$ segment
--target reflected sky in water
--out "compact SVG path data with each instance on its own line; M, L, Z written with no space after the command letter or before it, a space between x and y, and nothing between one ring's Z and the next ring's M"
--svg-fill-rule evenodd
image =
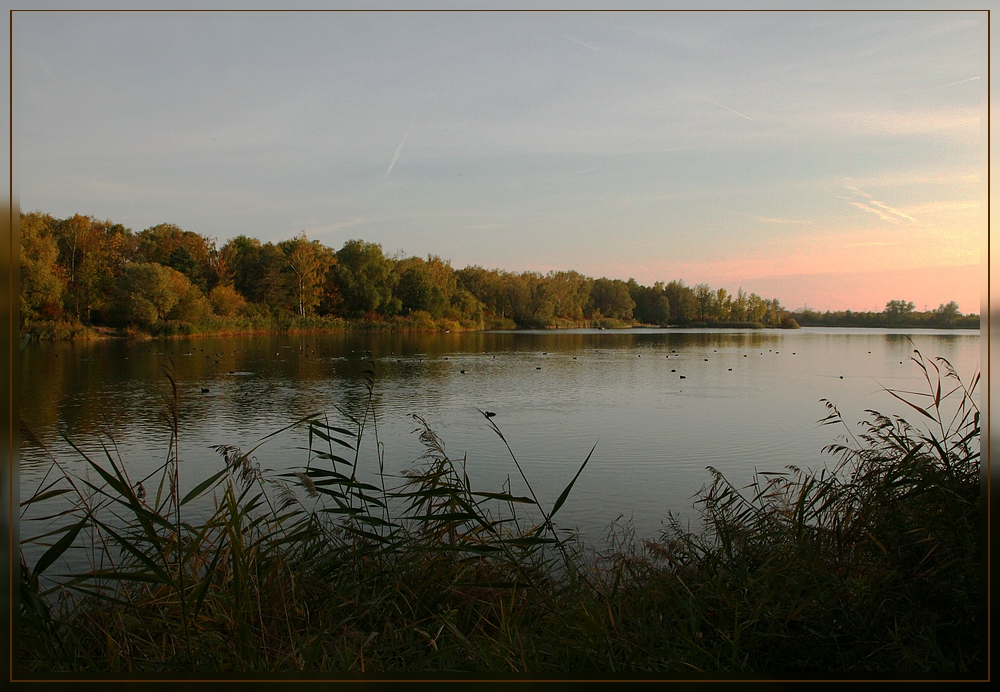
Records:
M594 454L556 520L561 527L578 528L589 543L599 542L609 524L620 516L632 519L640 536L654 538L669 510L689 520L697 516L690 499L709 479L709 465L742 486L756 470L779 470L790 464L815 468L836 461L820 451L845 430L816 424L827 412L819 399L831 399L851 424L865 418L865 408L907 416L914 412L882 391L882 387L926 392L921 370L909 360L915 347L927 357L947 357L967 382L980 366L979 332L830 329L718 331L636 329L444 334L310 334L124 342L31 344L21 356L20 415L54 454L82 472L83 464L61 437L62 433L99 459L112 440L133 480L153 472L166 458L170 434L163 417L169 386L163 368L171 368L179 389L181 484L188 489L221 467L221 458L210 446L229 443L248 450L264 436L310 413L325 412L332 424L349 426L348 415L362 415L368 395L363 372L375 364L374 404L389 473L398 474L423 454L412 413L425 417L456 461L465 458L474 489L497 490L508 478L517 494L527 492L507 451L479 410L491 410L543 505L551 506L596 442ZM286 432L268 441L254 454L262 467L281 470L307 463L305 429ZM49 466L46 454L27 445L21 449L20 479L22 498L33 491ZM370 426L361 448L362 467L376 468L374 436Z

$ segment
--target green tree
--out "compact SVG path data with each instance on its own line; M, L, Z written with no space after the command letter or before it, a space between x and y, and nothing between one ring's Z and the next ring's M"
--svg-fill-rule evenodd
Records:
M730 319L736 322L745 322L748 316L749 300L749 296L743 290L741 286L736 296L732 303Z
M258 301L276 311L293 309L293 299L290 290L290 283L286 275L288 261L281 247L269 242L261 246L257 264L257 274L253 282L253 292Z
M426 311L436 318L441 318L450 307L458 284L455 275L449 263L434 255L429 255L426 261L418 257L411 257L397 262L396 271L398 278L396 293L401 303L401 309L404 314L418 310Z
M714 298L714 293L708 284L704 283L700 283L694 287L695 295L698 307L698 318L702 321L706 321L710 313Z
M261 273L261 261L262 245L259 240L242 235L238 235L227 242L218 252L217 264L220 269L216 271L220 275L220 284L228 283L222 277L230 277L232 284L238 292L251 301L260 303L264 302L262 297L257 292L257 282Z
M128 263L118 280L112 314L121 326L137 326L148 329L155 327L163 321L170 320L194 324L204 320L210 313L209 303L200 291L185 275L174 269L155 263Z
M895 326L903 324L915 309L914 303L901 300L890 300L886 305L884 312L886 319L886 323L890 326Z
M673 324L684 324L691 321L697 314L698 304L695 292L692 288L685 286L683 280L673 280L667 284L664 290L669 302L671 316L669 321Z
M754 322L763 322L768 309L767 301L755 293L751 293L747 300L747 320Z
M954 326L955 324L962 315L960 311L959 306L955 301L951 301L947 304L940 304L938 308L933 311L933 320L937 325L949 327Z
M785 309L781 305L777 298L766 301L767 307L767 311L765 315L765 323L769 326L776 327L781 325L781 321L785 317L786 313Z
M391 315L398 313L402 302L393 294L397 277L394 271L393 261L385 256L380 245L359 240L348 240L337 254L337 263L335 269L337 283L345 310L350 316L355 317L376 313Z
M625 320L631 320L635 302L630 295L627 283L618 279L612 280L604 277L594 280L591 290L591 296L589 310L594 318L604 317Z
M639 322L644 324L665 325L670 321L669 302L665 292L665 285L661 282L656 282L653 286L649 287L638 284L634 279L630 279L628 283L629 293L635 304L632 316Z
M586 310L590 297L593 280L575 271L551 271L544 278L547 285L546 292L551 303L553 316L578 321L584 319Z
M455 271L457 290L466 290L478 300L483 306L484 316L506 318L510 317L509 306L505 294L503 278L498 270L485 269L477 264Z
M482 302L469 291L463 288L459 288L453 293L450 311L445 315L454 319L462 319L472 321L480 325L484 323L484 307Z

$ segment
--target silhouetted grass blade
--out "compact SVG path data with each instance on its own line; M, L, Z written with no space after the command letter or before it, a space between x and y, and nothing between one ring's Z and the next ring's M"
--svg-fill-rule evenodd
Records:
M37 588L38 577L66 551L73 543L82 529L86 527L92 517L85 515L79 522L69 527L66 531L62 538L55 543L40 557L31 573L32 579Z
M590 451L584 461L571 481L564 489L556 501L548 517L550 520L562 506L568 497L572 488L589 461L593 453L596 450L597 442Z
M185 495L179 504L185 505L199 496L208 488L216 484L219 479L226 475L230 471L227 469L223 469L200 483Z

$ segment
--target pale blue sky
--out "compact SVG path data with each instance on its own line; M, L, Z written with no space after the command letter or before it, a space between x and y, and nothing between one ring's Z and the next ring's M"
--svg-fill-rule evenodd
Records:
M238 233L278 242L301 231L337 249L351 237L380 243L388 253L439 254L457 268L470 264L514 270L576 269L587 275L699 283L756 291L792 307L881 309L888 299L903 298L932 307L955 298L965 312L979 311L981 249L985 227L987 30L985 13L644 12L640 13L14 13L15 190L21 207L62 217L78 213L119 221L135 231L166 221L224 242Z

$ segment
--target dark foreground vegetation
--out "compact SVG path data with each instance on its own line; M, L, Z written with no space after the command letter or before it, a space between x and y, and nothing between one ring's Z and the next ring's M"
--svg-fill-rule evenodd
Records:
M518 273L475 266L456 269L439 257L386 256L379 244L350 239L337 251L303 234L275 244L240 235L216 248L216 241L172 224L160 224L136 233L116 222L78 215L61 220L38 211L20 214L20 332L44 339L81 338L97 334L162 335L296 330L385 329L438 330L573 327L683 326L795 328L797 315L793 316L777 301L739 290L734 295L703 283L689 288L681 279L644 286L632 279L591 278L574 271ZM914 304L891 300L881 318L850 313L837 326L912 326ZM962 317L953 303L931 313L916 326L978 326L978 316ZM895 304L902 304L904 315L897 320ZM807 320L832 318L809 313Z
M522 474L528 493L480 490L422 419L415 419L427 453L401 478L386 475L381 445L375 458L361 460L359 442L379 432L371 397L365 415L335 425L319 414L298 421L308 442L304 467L268 476L256 460L267 438L251 451L221 445L219 472L180 495L176 390L166 398L172 441L168 460L153 477L132 479L111 446L104 460L87 459L88 475L73 475L58 460L21 511L53 515L58 525L23 541L43 547L33 565L21 560L17 662L22 675L110 673L146 678L189 673L319 675L464 672L478 674L633 675L662 678L725 674L810 677L926 676L985 677L986 645L979 412L974 400L978 377L964 384L946 360L927 362L918 354L914 361L926 377L928 393L888 392L908 404L919 425L873 412L857 438L831 402L823 424L842 426L843 441L827 448L837 461L832 469L761 472L748 488L736 489L716 471L697 499L703 526L691 532L674 519L656 540L641 541L627 526L612 526L606 545L592 552L554 523L587 459L551 508L540 506ZM78 551L88 555L92 568L69 575L52 575L61 559ZM484 421L506 446L504 434L484 412ZM511 452L512 474L522 469ZM39 444L24 430L25 443Z

